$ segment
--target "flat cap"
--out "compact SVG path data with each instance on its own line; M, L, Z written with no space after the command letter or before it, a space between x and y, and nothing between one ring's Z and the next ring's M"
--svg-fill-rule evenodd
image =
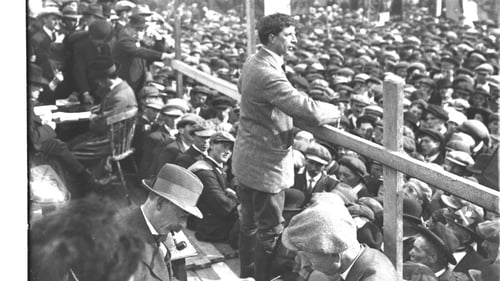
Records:
M444 141L444 135L437 131L432 129L420 129L419 132L420 136L428 136L435 141L439 141L442 145Z
M339 165L342 165L348 168L356 174L362 177L366 176L367 174L366 166L359 158L351 156L344 156L338 161Z
M461 151L451 151L447 153L446 158L446 159L455 164L464 167L469 167L473 165L474 165L474 160L470 155L469 153Z
M330 163L331 159L332 158L330 153L327 148L320 144L313 142L307 148L304 154L305 154L306 159L308 159L314 161L323 165L326 165Z
M354 221L345 206L342 200L337 194L331 193L321 193L314 196L316 200L313 204L292 218L288 226L283 232L282 241L286 248L296 251L303 251L311 253L330 254L342 253L350 247L357 244L356 233L356 226Z
M426 109L426 113L430 113L436 117L437 118L446 121L449 119L448 114L444 108L440 106L433 104L429 104Z
M484 63L482 64L481 64L474 69L474 71L479 72L485 72L491 75L494 71L494 69L492 65L488 63Z
M235 139L233 135L228 132L224 131L219 131L215 133L210 137L210 141L211 143L216 142L225 142L234 143L235 141Z

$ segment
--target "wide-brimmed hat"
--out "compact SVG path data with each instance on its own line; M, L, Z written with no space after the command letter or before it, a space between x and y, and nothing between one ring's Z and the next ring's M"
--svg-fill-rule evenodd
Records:
M106 18L103 13L103 10L102 5L95 3L97 4L90 4L82 13L82 15L89 15L94 16L99 18L104 19Z
M157 176L154 180L143 179L142 184L150 191L161 197L166 199L173 203L187 212L201 219L203 216L200 210L196 206L200 195L203 189L203 185L196 175L184 168L177 165L166 163L161 169Z
M458 240L452 231L440 222L436 222L431 230L422 226L417 226L416 228L418 232L422 235L431 243L435 246L437 251L442 251L447 258L448 262L454 265L458 263L457 262L453 255L453 253L457 248L459 244Z

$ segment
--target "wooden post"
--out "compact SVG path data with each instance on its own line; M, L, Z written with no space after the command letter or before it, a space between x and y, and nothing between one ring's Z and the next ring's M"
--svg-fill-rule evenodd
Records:
M402 262L403 256L402 252L403 248L402 242L403 234L402 224L403 202L403 198L400 190L403 183L403 177L402 173L390 167L384 166L383 172L384 178L383 185L384 191L383 195L384 207L384 251L394 265L399 276L398 280L402 280ZM401 152L403 147L403 92L404 80L396 76L390 76L384 80L383 91L383 110L384 114L383 119L383 143L385 148L392 151Z
M175 0L174 10L175 12L175 57L177 60L181 60L181 18L182 14L180 8L179 9L180 4L180 0ZM176 79L176 88L177 96L178 98L182 98L184 90L183 89L183 76L181 72L175 71Z
M247 34L247 56L249 56L255 53L256 40L255 31L255 0L246 0L246 12Z

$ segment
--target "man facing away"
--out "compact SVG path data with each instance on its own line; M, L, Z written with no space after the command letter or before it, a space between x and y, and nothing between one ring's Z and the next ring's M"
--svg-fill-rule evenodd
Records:
M341 115L335 106L314 100L298 92L287 79L284 70L283 56L292 49L297 41L292 17L278 13L261 18L258 27L259 38L264 47L249 58L243 67L238 86L241 97L240 125L234 149L233 172L239 185L238 193L241 205L240 223L241 227L239 241L241 277L253 276L254 271L256 280L268 280L270 260L278 238L283 228L282 210L284 203L284 189L292 187L294 171L292 154L293 130L293 119L317 126L336 121Z

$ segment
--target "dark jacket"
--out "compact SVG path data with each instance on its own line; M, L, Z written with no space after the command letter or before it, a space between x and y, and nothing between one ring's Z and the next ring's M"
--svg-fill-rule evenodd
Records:
M313 193L320 192L330 192L337 186L338 182L329 176L322 174L319 180L315 184L312 190L307 190L308 183L306 179L306 174L307 172L305 168L302 173L298 172L295 175L295 180L293 188L297 189L303 192L305 196L303 206L308 204L310 200Z
M203 214L203 219L196 221L197 238L207 241L222 241L226 240L232 227L238 218L236 209L238 202L234 199L227 196L225 192L226 186L226 176L219 166L207 157L205 160L199 160L188 168L196 174L203 184L203 190L198 201L197 205Z
M182 167L187 168L196 162L196 161L205 159L205 155L201 153L197 150L193 148L193 144L189 149L182 153L176 158L175 163L176 164Z
M140 165L140 174L142 178L149 178L156 175L157 171L152 168L156 165L152 164L155 163L159 149L159 148L172 142L174 138L165 126L161 126L155 131L150 133L144 140L142 148L142 159Z
M161 60L162 53L151 49L140 47L136 44L136 40L129 34L127 28L125 28L120 31L114 44L112 50L113 57L117 65L118 70L117 72L120 77L127 81L134 91L136 93L144 86L148 69L147 68L148 62Z

